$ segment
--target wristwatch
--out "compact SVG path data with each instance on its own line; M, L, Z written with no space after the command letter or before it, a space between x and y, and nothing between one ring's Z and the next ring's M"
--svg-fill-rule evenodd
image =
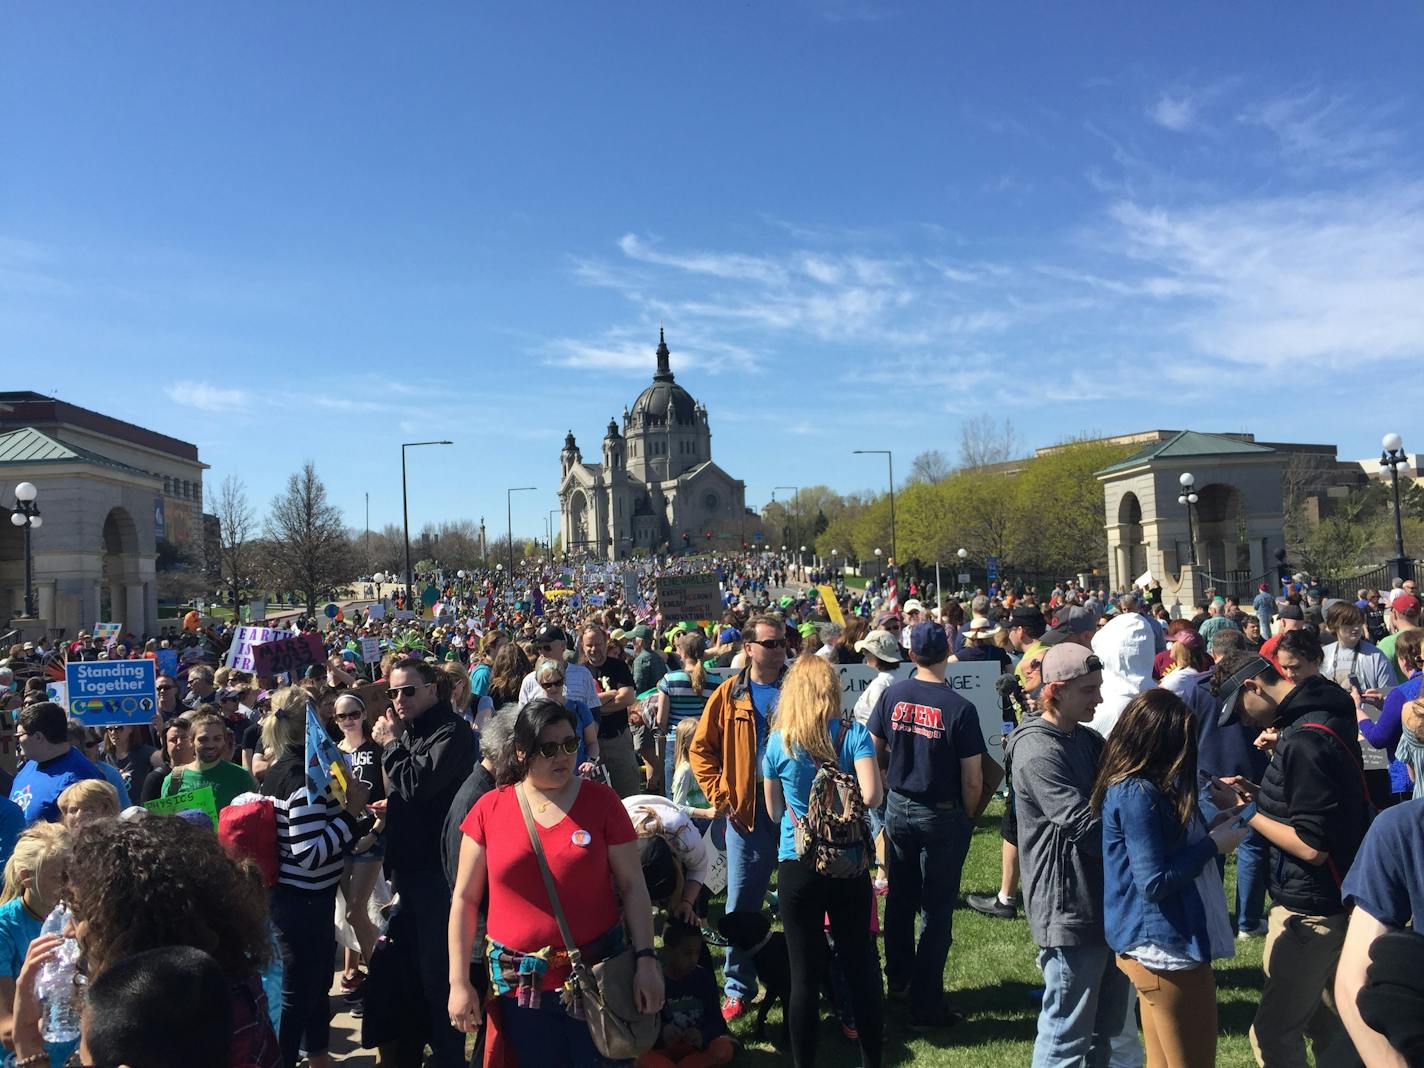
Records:
M644 959L642 958L657 959L656 951L652 948L643 948L635 951L635 959Z

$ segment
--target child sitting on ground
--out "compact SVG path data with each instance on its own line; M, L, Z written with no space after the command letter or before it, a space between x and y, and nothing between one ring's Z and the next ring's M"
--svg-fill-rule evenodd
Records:
M734 1046L720 1011L719 991L714 974L699 963L704 950L699 928L673 920L665 930L662 956L665 980L665 1000L661 1015L661 1030L654 1049L638 1057L635 1068L712 1068L730 1063L734 1054Z

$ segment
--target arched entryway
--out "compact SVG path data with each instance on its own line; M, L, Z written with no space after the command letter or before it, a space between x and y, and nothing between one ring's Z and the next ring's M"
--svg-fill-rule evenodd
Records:
M1221 578L1231 577L1231 573L1251 569L1251 554L1241 492L1235 486L1218 482L1205 485L1198 490L1199 500L1195 508L1198 559L1208 573Z
M139 540L136 524L127 510L117 506L106 515L102 531L102 575L99 594L100 621L121 623L128 627L140 627L143 617L144 593L139 572Z
M583 489L576 489L569 495L567 508L569 539L568 549L578 552L586 552L591 550L590 540L589 503Z
M1119 503L1118 515L1119 537L1118 551L1119 555L1119 573L1124 584L1134 580L1148 569L1146 545L1144 539L1141 504L1135 493L1126 492Z

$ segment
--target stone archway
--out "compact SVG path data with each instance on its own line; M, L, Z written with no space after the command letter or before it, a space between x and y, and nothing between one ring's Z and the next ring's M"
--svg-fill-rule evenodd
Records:
M106 515L102 530L102 564L99 597L99 613L101 622L118 622L137 633L143 629L145 594L139 574L139 539L137 527L130 513L124 507L114 507Z
M568 548L576 552L591 552L590 544L589 503L583 489L575 489L568 498L567 511L567 528L569 532L569 543Z
M1123 495L1118 507L1118 520L1119 542L1117 548L1119 559L1119 574L1123 583L1130 583L1148 569L1147 551L1144 539L1142 508L1137 495L1129 491Z
M1195 508L1197 527L1197 553L1200 564L1209 574L1223 579L1232 577L1231 572L1251 570L1252 562L1241 491L1236 486L1216 481L1203 486L1198 490L1199 500Z

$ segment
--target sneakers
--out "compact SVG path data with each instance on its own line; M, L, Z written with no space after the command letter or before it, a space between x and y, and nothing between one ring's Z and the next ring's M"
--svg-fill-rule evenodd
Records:
M942 1005L937 1011L927 1014L912 1013L909 1018L908 1025L910 1030L923 1033L932 1030L951 1028L963 1021L963 1015Z
M997 893L971 893L966 896L966 902L974 910L984 915L1004 919L1014 919L1017 915L1017 901L1007 904L1002 902Z
M1243 941L1248 940L1253 937L1265 935L1268 931L1268 921L1262 920L1256 924L1238 931L1236 938Z
M859 1042L859 1037L858 1029L853 1024L842 1021L840 1025L844 1037L851 1042Z
M725 997L722 1003L721 1011L724 1021L729 1023L746 1014L748 1010L743 998Z

